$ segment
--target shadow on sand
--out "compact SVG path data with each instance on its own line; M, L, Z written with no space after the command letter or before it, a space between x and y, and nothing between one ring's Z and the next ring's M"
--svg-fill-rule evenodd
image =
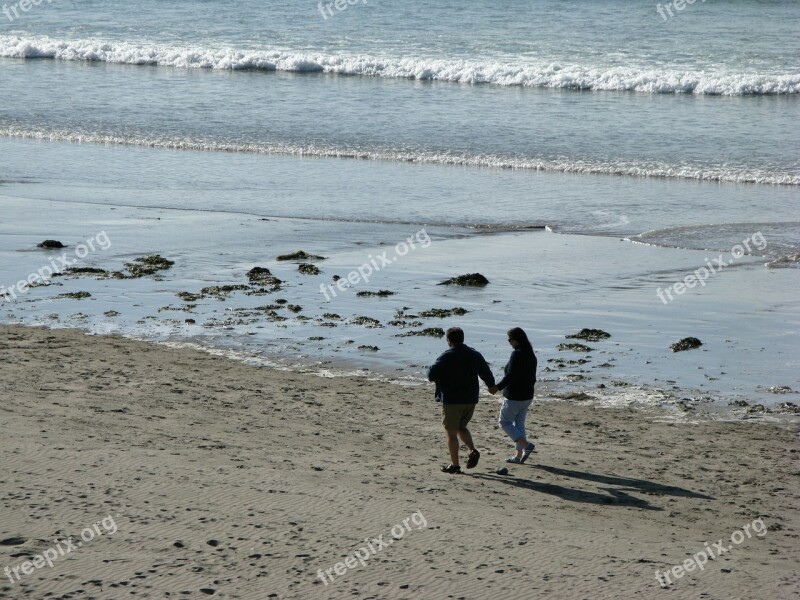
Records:
M667 486L647 480L596 474L537 464L534 467L559 476L581 479L609 485L618 486L618 491L637 491L655 495L667 495L712 500L713 497L674 486Z
M708 496L673 486L666 486L645 480L602 475L577 471L537 464L532 466L556 475L600 483L616 487L597 487L601 493L570 488L555 484L535 481L518 477L476 473L470 475L476 478L500 482L542 493L553 495L568 501L607 505L625 506L645 510L661 511L662 509L641 498L632 495L627 492L636 492L657 495L668 495L707 499L714 499Z

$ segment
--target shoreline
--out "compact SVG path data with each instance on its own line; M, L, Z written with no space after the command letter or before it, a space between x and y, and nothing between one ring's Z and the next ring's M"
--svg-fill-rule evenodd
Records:
M161 597L167 592L230 598L348 598L405 598L458 596L474 599L520 590L560 597L630 597L660 593L655 571L662 573L760 518L768 533L747 538L699 572L673 576L672 597L689 598L704 592L713 597L800 597L800 581L794 569L798 556L797 428L735 422L663 423L655 412L564 403L535 403L528 424L538 448L527 465L511 467L509 477L493 473L512 446L495 424L497 404L480 402L471 429L483 456L477 469L457 477L437 472L446 455L433 389L401 387L354 377L330 379L257 367L188 349L174 349L114 336L90 336L78 331L0 325L0 385L9 392L3 408L7 434L1 457L6 466L0 515L3 525L0 566L15 565L112 514L119 530L84 545L67 560L13 582L0 582L0 598L19 598L84 591L86 596L104 598L134 591L141 597ZM327 584L317 576L359 550L366 537L377 538L417 512L427 523Z
M691 389L671 390L619 381L613 390L606 387L602 392L591 388L577 388L569 382L540 378L536 385L536 398L539 403L565 403L609 409L625 408L642 411L651 417L675 424L694 424L708 422L756 423L800 431L800 415L785 408L758 405L720 406L706 402L693 402L685 395L702 394L701 390ZM235 349L204 345L196 341L162 341L115 332L99 333L83 327L51 327L45 324L27 325L0 323L0 327L21 327L27 329L44 329L50 331L72 331L91 337L106 337L119 338L175 350L196 351L210 356L276 372L294 373L322 379L340 379L355 378L380 384L416 389L424 388L430 384L424 377L411 375L402 376L396 371L356 367L346 359L338 364L330 360L304 363L280 363L276 356L251 354ZM492 395L481 388L479 401L501 405L502 397Z
M610 403L667 403L687 412L720 412L749 418L754 411L785 413L778 418L790 418L799 392L793 363L794 347L779 319L792 324L792 285L800 270L765 270L752 258L715 276L712 282L664 305L654 293L697 269L705 252L640 245L609 237L530 230L485 233L462 228L287 219L211 212L189 214L171 209L112 206L97 210L96 224L108 246L78 263L90 273L60 276L14 300L0 304L0 322L78 328L101 334L116 333L156 342L193 343L288 368L378 373L391 379L425 380L418 356L434 356L442 346L442 339L420 335L457 324L467 331L467 343L484 353L496 372L506 361L503 332L515 323L530 332L540 361L540 381L556 393L585 393ZM60 238L70 246L91 238L85 224L75 220L72 203L14 202L7 204L21 222L31 221L38 209L47 208L62 222L57 233L42 230L38 224L16 236L0 236L0 270L10 273L9 282L41 269L53 256L35 246L42 238ZM168 261L166 270L134 279L114 279L127 262L156 251ZM585 327L604 329L612 336L584 351L561 348L566 337ZM375 257L395 250L409 234L424 232L426 242L377 271ZM485 289L435 285L454 274L478 271L487 274L491 282ZM313 264L318 274L298 272L300 261L276 261L275 256L299 248L328 257ZM334 278L369 267L372 278L332 297ZM258 289L247 277L253 267L266 268L282 282L277 290ZM701 338L703 348L674 354L668 345L689 336ZM531 269L504 268L520 253L533 258ZM357 291L390 290L390 297L358 297ZM188 227L205 234L189 241L180 234ZM444 317L431 312L464 311ZM737 315L749 315L744 328ZM756 286L760 293L740 293Z

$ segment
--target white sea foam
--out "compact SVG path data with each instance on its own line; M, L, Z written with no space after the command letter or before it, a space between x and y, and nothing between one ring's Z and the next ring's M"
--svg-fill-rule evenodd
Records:
M218 140L181 137L163 137L92 133L55 129L37 129L14 126L0 127L0 137L146 147L179 150L191 150L301 156L306 157L372 160L519 170L657 178L683 179L735 183L749 183L800 186L800 174L774 172L765 170L728 167L721 168L651 162L560 159L542 159L531 157L514 157L486 154L400 150L378 148L374 149L362 149L339 145L292 144L263 142L253 143L237 143Z
M251 50L221 47L189 46L173 46L148 43L117 42L92 39L62 39L0 35L0 57L30 59L53 59L69 61L92 61L134 65L231 70L287 71L300 73L321 72L349 75L412 79L459 83L604 91L633 91L645 93L684 93L708 95L767 95L800 93L800 73L764 74L753 72L725 72L620 66L608 67L592 65L546 63L504 63L494 61L443 59L420 57L386 57L343 53L331 55L272 49Z

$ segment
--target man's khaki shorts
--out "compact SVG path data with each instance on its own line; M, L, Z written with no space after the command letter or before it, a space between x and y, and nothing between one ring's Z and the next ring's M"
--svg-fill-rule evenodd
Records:
M465 429L473 416L476 404L474 403L465 404L461 403L443 403L442 422L445 429L452 430L458 430Z

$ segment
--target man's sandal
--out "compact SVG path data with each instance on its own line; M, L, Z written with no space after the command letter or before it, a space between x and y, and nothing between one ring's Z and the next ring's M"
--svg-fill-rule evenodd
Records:
M467 469L471 469L477 466L480 457L480 453L476 449L469 454L468 459L466 466Z
M460 466L458 466L450 464L451 465L443 466L441 469L442 472L450 474L457 474L461 473L461 469Z

